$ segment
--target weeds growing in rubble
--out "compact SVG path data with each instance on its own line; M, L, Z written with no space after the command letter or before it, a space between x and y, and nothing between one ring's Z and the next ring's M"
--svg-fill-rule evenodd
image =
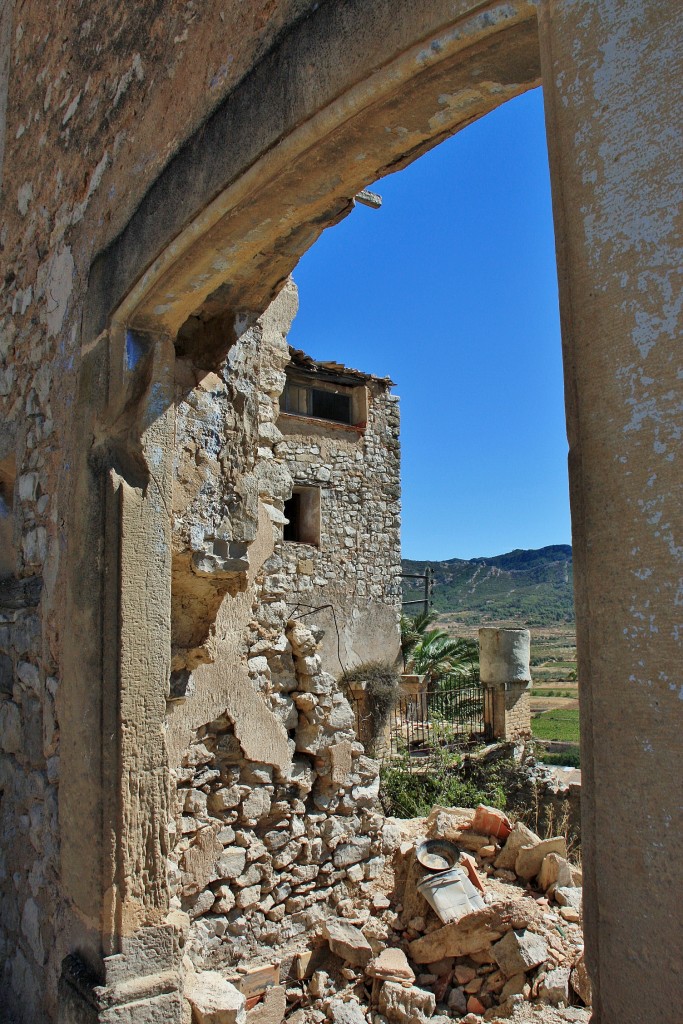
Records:
M384 763L381 770L380 798L386 813L401 818L421 817L428 815L434 805L471 807L483 802L504 809L506 804L506 796L497 773L492 773L491 777L482 784L465 777L462 758L445 750L436 750L430 762L423 770L415 771L407 754Z
M563 834L573 863L580 863L580 832L577 824L573 822L570 803L566 800L555 803L542 798L540 783L531 780L525 766L512 758L482 761L475 757L462 756L443 750L436 750L428 766L417 769L408 754L385 762L381 769L380 798L386 813L401 818L426 817L435 805L470 807L483 803L504 810L514 820L521 820L543 839Z
M564 836L567 847L567 853L573 863L580 865L581 861L581 841L578 827L572 823L571 810L569 802L565 800L559 806L541 803L539 796L539 788L536 784L532 790L531 802L526 806L519 807L515 817L524 823L543 839L559 836Z

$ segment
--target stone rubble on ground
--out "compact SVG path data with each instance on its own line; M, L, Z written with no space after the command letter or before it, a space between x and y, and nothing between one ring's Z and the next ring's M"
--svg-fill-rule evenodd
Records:
M386 861L380 878L363 879L354 891L348 884L334 908L338 916L312 921L308 934L267 953L280 962L285 983L286 1011L277 1023L272 1015L262 1017L266 1024L314 1024L442 1024L455 1020L468 1024L503 1021L517 1024L542 1019L544 1024L587 1024L590 1018L591 989L583 955L583 939L580 924L581 888L574 884L581 872L568 861L562 837L542 840L523 825L503 822L505 816L491 808L435 808L427 820L387 823ZM415 857L415 849L423 838L447 838L472 856L487 906L445 926L416 888L426 871ZM520 864L524 875L508 878L512 868L495 868L496 862ZM528 878L531 850L545 851L535 859L535 874ZM222 1018L195 1015L194 1020L222 1024ZM475 823L495 829L487 835L474 831ZM260 1022L256 1006L249 1010L249 1021ZM566 909L577 915L576 921L564 917ZM239 988L239 977L229 979Z

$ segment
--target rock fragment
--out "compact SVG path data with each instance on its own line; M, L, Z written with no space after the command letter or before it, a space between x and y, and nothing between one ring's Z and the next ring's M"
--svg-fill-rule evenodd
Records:
M379 979L396 981L401 983L405 982L414 983L415 975L408 962L406 955L400 948L386 947L380 954L368 963L366 970L368 976Z
M541 840L526 826L520 822L515 822L504 846L494 862L495 868L509 870L514 869L518 853L523 846L536 846Z
M584 956L582 954L570 973L570 985L573 990L586 1006L592 1005L592 990L590 978L587 969Z
M553 885L559 886L572 887L574 884L571 867L568 861L557 853L551 852L546 855L543 860L538 875L538 884L545 892Z
M523 905L516 901L494 904L435 930L411 942L409 946L410 957L416 963L431 963L444 957L457 956L469 956L482 951L490 951L493 943L501 939L504 933L515 925L522 928L536 922L540 925L542 918L539 908L530 900Z
M327 939L330 950L337 956L354 966L365 967L372 958L373 952L369 942L360 930L347 922L340 919L333 919L324 924L324 933Z
M548 972L539 986L538 994L540 999L554 1006L567 1006L569 1003L569 991L570 969L567 967L558 967Z
M513 930L506 934L502 939L493 946L493 953L499 967L508 979L512 978L518 974L527 972L545 961L548 955L547 943L541 935L527 929Z
M566 860L567 854L566 842L563 836L548 838L535 844L523 846L519 849L515 863L515 870L518 877L525 880L530 880L538 874L545 856L553 851Z
M329 1004L327 1010L327 1019L334 1024L367 1024L365 1015L359 1003L355 1000L344 1001L340 999L333 999Z
M284 986L278 985L266 990L261 1001L251 1009L247 1011L247 1024L282 1024L286 1010L286 994Z
M582 899L582 888L573 886L558 886L555 890L554 897L557 903L562 907L570 907L577 911L581 911Z
M386 981L382 986L379 999L379 1010L389 1021L395 1024L418 1024L433 1015L436 1005L436 1001L433 993L413 986L408 987L392 981Z
M192 1008L194 1021L198 1024L246 1024L246 1000L236 987L224 979L218 972L211 971L188 974L185 983L184 993Z

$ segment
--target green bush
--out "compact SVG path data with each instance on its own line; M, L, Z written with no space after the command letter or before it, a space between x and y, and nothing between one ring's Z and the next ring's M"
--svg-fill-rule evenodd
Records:
M539 752L538 759L546 764L564 767L571 767L580 768L580 751L578 748L560 753Z
M474 806L484 800L484 793L461 777L461 759L444 751L436 752L424 771L416 771L410 764L410 756L406 755L384 763L381 770L380 798L386 813L401 818L422 817L428 815L434 805L455 806Z
M416 770L414 760L408 755L385 762L381 770L380 797L386 814L401 818L422 817L428 815L434 805L470 807L483 803L505 810L507 803L506 793L508 774L517 769L513 762L506 760L487 765L483 771L473 767L473 763L445 750L441 750L434 753L424 770Z
M570 691L551 688L540 688L534 687L531 691L531 697L558 697L576 699L577 695L576 691Z

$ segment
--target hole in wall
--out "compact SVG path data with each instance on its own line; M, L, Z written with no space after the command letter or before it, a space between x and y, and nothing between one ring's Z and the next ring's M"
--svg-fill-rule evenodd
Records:
M17 556L15 536L15 514L14 510L16 473L15 461L13 457L6 457L0 461L0 579L8 579L17 573Z
M319 487L301 486L295 485L292 492L292 496L284 502L284 516L288 521L283 530L283 541L288 542L295 542L320 547L321 513L321 495Z

